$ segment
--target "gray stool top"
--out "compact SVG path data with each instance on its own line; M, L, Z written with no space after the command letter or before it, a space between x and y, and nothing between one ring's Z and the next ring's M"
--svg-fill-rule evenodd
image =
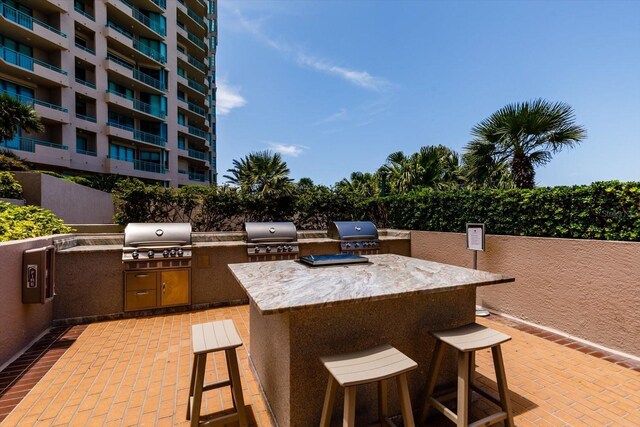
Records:
M192 325L192 342L194 354L199 354L236 348L243 345L243 343L232 320L224 320L207 323Z
M382 345L367 350L339 355L320 357L321 361L330 373L342 387L346 387L378 381L395 376L414 369L417 367L417 363L390 345Z
M498 345L511 339L510 336L498 331L486 327L476 323L472 323L457 328L440 331L430 332L433 336L460 351L465 352L473 351Z

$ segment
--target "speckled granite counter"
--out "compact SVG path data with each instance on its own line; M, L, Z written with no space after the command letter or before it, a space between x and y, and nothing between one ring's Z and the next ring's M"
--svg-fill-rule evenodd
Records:
M356 351L385 343L394 346L417 362L419 368L408 376L414 410L418 405L426 381L427 371L435 343L428 331L457 327L474 321L476 287L514 281L512 277L442 264L391 254L369 256L370 264L326 267L308 267L294 261L234 264L228 267L250 297L250 358L279 427L306 427L319 424L328 373L319 361L320 356ZM358 389L356 425L369 425L377 419L376 386L363 386ZM453 382L455 378L455 358L451 353L444 361L440 384ZM332 426L341 425L342 403L339 395L334 408ZM390 414L400 413L397 395L392 389L389 398Z
M449 291L472 285L479 286L509 282L515 280L509 276L474 270L392 254L368 255L370 262L366 264L358 264L317 267L310 267L302 263L293 261L277 261L266 263L248 263L229 265L231 271L257 307L261 314L267 314L318 307L402 297L423 293Z

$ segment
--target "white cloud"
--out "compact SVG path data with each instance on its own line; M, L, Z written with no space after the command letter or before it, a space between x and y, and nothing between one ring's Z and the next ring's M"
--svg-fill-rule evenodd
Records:
M298 48L295 48L285 41L273 39L262 30L264 19L253 20L247 19L239 8L230 6L227 2L224 7L231 12L236 21L228 23L233 29L244 31L252 35L259 41L268 47L280 53L294 61L300 66L338 77L356 86L369 90L380 91L390 86L389 82L382 78L371 75L369 72L362 70L356 70L333 64L328 60L315 57Z
M348 117L346 108L341 108L340 110L335 113L328 116L314 123L314 126L318 126L342 120L346 120Z
M247 102L245 98L239 94L239 89L228 85L223 81L217 82L216 103L216 109L217 115L226 115L233 109L243 107Z
M302 154L304 150L308 148L308 147L300 145L286 144L272 142L268 142L269 148L274 151L286 156L297 157Z

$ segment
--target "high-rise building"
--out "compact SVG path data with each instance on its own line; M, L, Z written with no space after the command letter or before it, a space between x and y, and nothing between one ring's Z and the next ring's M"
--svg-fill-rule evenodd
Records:
M0 92L8 93L33 106L46 128L41 134L22 133L1 144L41 168L68 174L118 174L173 186L216 183L215 56L217 41L217 0L0 0Z

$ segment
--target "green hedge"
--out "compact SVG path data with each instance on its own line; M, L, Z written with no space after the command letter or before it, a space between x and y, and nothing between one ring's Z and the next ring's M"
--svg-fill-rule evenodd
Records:
M566 238L640 241L640 182L595 182L590 185L566 187L546 187L529 190L501 190L428 192L387 198L370 202L369 213L373 212L373 206L385 215L376 219L387 227L407 229L454 232L464 232L466 222L485 222L489 234Z
M640 241L640 182L599 182L583 186L538 188L531 190L478 190L428 191L373 199L351 192L320 186L298 186L292 193L266 199L258 195L244 194L231 187L185 187L177 189L146 186L138 181L122 182L114 195L118 206L117 223L136 222L188 221L199 231L241 230L245 221L293 220L299 229L326 229L329 221L371 219L381 228L390 228L455 232L464 232L466 222L485 222L489 234L520 235L546 237Z
M73 231L70 227L64 225L63 221L59 219L51 212L36 206L15 206L8 203L0 202L0 241L17 240L63 233L67 233Z
M19 182L17 182L11 173L7 172L0 172L0 198L21 199L23 195L23 191L22 187Z

